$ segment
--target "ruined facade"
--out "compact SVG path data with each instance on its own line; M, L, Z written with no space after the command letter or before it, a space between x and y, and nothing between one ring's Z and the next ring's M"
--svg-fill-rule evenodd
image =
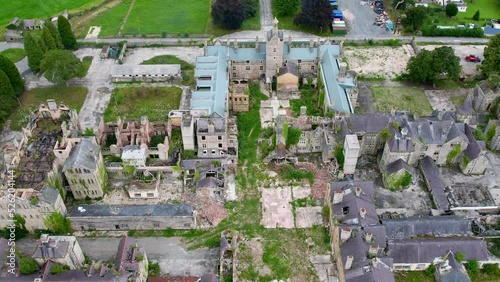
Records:
M40 241L32 257L36 260L39 266L43 266L49 260L55 263L67 266L72 270L80 269L84 266L85 262L84 254L83 253L78 242L74 236L50 236L47 234L41 234Z

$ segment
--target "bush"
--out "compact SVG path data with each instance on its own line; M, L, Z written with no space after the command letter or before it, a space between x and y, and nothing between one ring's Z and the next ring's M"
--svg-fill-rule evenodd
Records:
M456 29L458 28L452 29L439 29L435 26L427 26L422 28L422 35L425 36L435 37L439 36L452 37L475 37L479 38L484 36L484 31L480 28L474 28Z
M159 276L160 272L160 268L158 262L152 263L154 262L149 261L148 268L149 272L149 276L153 277L158 276Z
M497 264L485 264L483 267L483 271L487 274L491 276L499 276L500 274L500 270Z
M435 272L435 267L432 263L425 271L425 274L428 276L433 277Z
M36 259L34 259L30 257L22 257L19 264L19 269L21 273L21 274L28 275L33 273L37 271L38 270L38 266L35 260Z
M66 272L69 268L70 267L66 267L68 266L57 264L55 264L51 267L50 272L52 274L57 274Z
M479 21L480 17L480 10L477 10L473 16L472 19L475 21Z
M476 260L469 260L465 265L465 267L470 277L472 278L476 277L479 273L479 262Z
M456 260L459 262L461 262L465 260L465 256L464 253L458 252L460 253L456 253L455 256Z

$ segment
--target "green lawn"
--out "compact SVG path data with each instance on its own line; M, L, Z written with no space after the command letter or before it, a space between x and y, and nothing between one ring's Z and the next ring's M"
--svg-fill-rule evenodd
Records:
M66 9L69 11L81 9L92 6L104 0L14 0L16 1L8 0L0 0L0 23L1 31L15 16L21 19L38 18L44 18L49 17L61 12ZM2 30L0 34L4 34Z
M87 56L83 58L82 61L84 67L81 73L78 74L78 77L85 77L87 74L89 68L90 68L93 58L92 56Z
M410 271L406 272L402 271L397 271L399 272L394 272L395 280L397 282L434 282L435 280L433 276L428 276L425 272L421 271Z
M467 19L471 19L477 10L480 10L480 19L500 19L500 3L496 0L476 0L472 1L466 1L468 7L466 12L464 13L459 12L457 15L458 18Z
M136 0L123 31L123 34L160 34L163 32L170 34L186 33L191 34L203 34L208 33L207 24L210 17L210 0L186 0L182 1L166 0Z
M130 6L132 0L124 0L123 2L111 8L100 14L94 19L93 19L84 32L84 36L88 33L90 26L100 26L101 30L98 37L113 37L117 34L119 29Z
M107 122L116 121L117 117L120 117L128 119L134 119L138 120L142 116L148 116L150 121L167 121L169 111L174 110L179 108L182 89L175 87L125 87L114 89L110 102L104 114L104 121Z
M45 103L47 99L54 99L58 104L62 102L69 107L76 110L80 110L86 98L88 90L87 88L74 86L73 87L55 86L56 87L36 88L22 94L20 98L21 105L10 115L11 127L14 130L19 130L24 126L25 126L30 112L38 108L41 103Z
M194 69L194 66L183 60L182 60L177 57L173 55L160 55L162 56L157 56L142 62L141 64L145 65L166 64L180 64L181 66L181 70L190 70Z
M421 87L389 87L375 86L371 88L375 102L379 111L390 112L393 106L398 110L408 110L421 116L430 116L432 112L432 108Z
M15 63L19 61L25 57L26 55L24 49L18 48L13 48L5 50L1 52L0 51L0 55L2 55L4 56L11 61Z
M321 116L322 112L321 108L318 103L318 99L319 95L317 89L312 88L303 87L305 88L300 89L300 93L301 99L296 99L290 100L290 105L294 116L300 115L300 106L307 106L307 115L317 116Z

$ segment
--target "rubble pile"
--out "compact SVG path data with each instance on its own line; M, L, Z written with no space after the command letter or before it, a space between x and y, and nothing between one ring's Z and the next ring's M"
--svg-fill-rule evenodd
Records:
M330 177L329 176L330 174L326 168L318 168L315 164L307 162L299 162L296 166L300 168L303 168L314 173L314 182L311 188L311 196L315 199L323 199L327 189Z

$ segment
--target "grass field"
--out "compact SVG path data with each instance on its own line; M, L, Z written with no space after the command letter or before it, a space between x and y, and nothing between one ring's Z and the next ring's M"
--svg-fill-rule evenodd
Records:
M196 84L195 83L194 70L194 66L183 60L182 60L175 56L171 55L161 55L152 58L148 60L142 62L141 64L147 65L162 64L180 64L183 75L182 80L182 84L187 86Z
M433 276L426 275L425 272L421 271L413 271L405 272L403 271L401 272L397 271L399 272L394 272L395 280L397 282L434 282L435 280Z
M93 20L90 24L90 26L100 26L101 30L99 36L100 37L112 37L116 36L122 23L127 12L130 6L132 0L125 0L116 6L109 9L102 13ZM86 35L90 28L86 28L84 32L83 37Z
M201 34L207 33L207 24L210 17L210 0L186 0L182 1L166 0L136 0L133 8L124 27L123 34L161 34L163 31L169 34L176 33Z
M15 63L19 61L25 57L26 55L24 49L18 48L13 48L5 50L1 52L0 51L0 55L2 55L4 56L11 61Z
M3 34L3 30L8 23L15 17L22 19L37 18L44 18L49 17L61 12L66 9L69 11L76 10L92 6L104 0L21 0L0 0L0 34Z
M418 87L387 87L375 86L371 88L375 102L379 111L390 112L393 106L398 110L408 110L421 116L430 116L432 112L432 108L422 88Z
M20 130L24 125L25 127L30 112L38 108L41 103L45 103L47 99L54 99L58 104L61 102L71 108L79 111L81 108L87 96L88 89L83 87L72 87L56 86L58 87L37 88L23 93L20 99L21 104L10 116L12 130Z
M166 121L170 110L178 109L179 108L182 89L175 87L126 87L114 89L110 102L104 114L104 121L107 122L116 121L117 117L120 117L128 119L140 119L140 117L146 115L150 121Z
M467 19L471 19L477 10L480 10L480 19L500 19L500 3L496 0L477 0L473 1L466 1L467 5L467 11L464 13L459 12L457 15L458 18Z

